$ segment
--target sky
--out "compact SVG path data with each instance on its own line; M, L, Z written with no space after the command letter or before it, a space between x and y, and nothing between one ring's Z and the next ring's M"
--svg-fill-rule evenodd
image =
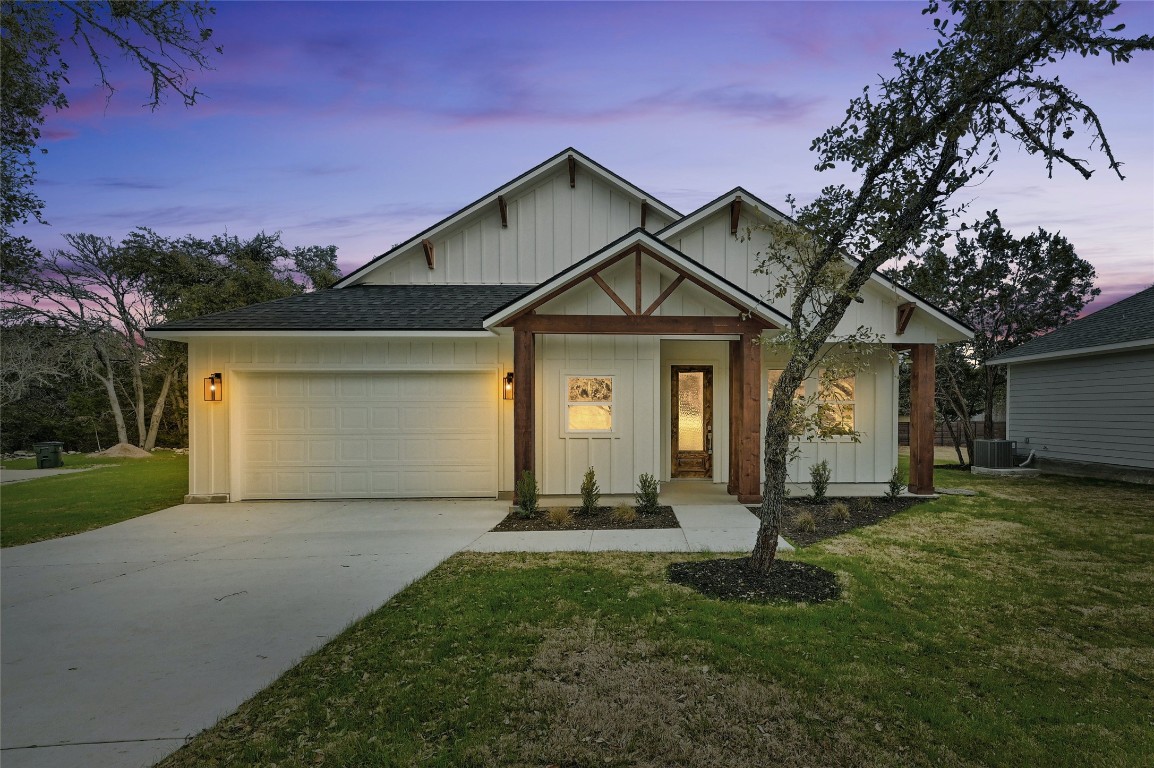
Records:
M62 247L64 233L85 232L118 238L143 225L168 236L281 232L286 245L335 245L346 273L571 145L684 214L739 184L780 209L788 194L806 204L828 183L849 179L845 172L816 173L809 142L841 119L850 100L890 71L893 50L923 51L935 40L929 19L916 2L610 2L566 3L218 2L212 39L225 50L194 82L206 96L190 109L173 99L156 111L147 110L148 81L117 61L110 72L118 91L109 101L79 53L69 48L71 106L46 120L37 188L48 224L21 228L43 249ZM1102 307L1154 283L1154 54L1117 67L1100 58L1061 60L1054 70L1098 111L1127 179L1119 181L1084 134L1076 145L1098 170L1089 182L1065 167L1048 179L1044 161L1013 148L1004 152L991 179L964 191L970 222L997 208L1004 225L1020 237L1040 227L1063 234L1096 269L1103 294L1089 309ZM1117 16L1131 34L1154 33L1154 2L1123 2Z

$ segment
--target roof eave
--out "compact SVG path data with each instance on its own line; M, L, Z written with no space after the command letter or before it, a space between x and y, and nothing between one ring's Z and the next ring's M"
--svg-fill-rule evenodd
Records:
M985 366L1036 362L1089 356L1119 352L1136 351L1148 348L1154 348L1154 337L1118 343L1090 346L1030 354L1006 356L1000 355L985 362Z

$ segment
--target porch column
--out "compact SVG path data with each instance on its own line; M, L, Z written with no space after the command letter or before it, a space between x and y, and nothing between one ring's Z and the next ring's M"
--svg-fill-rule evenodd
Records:
M936 347L932 344L913 344L911 348L910 436L909 493L919 495L929 495L934 493L934 430L935 360Z
M741 422L740 470L738 480L738 502L743 503L760 503L762 498L760 478L761 462L760 419L762 410L761 375L761 355L760 332L741 334L740 355L742 359Z
M734 340L729 342L729 452L727 494L738 495L741 457L743 454L741 420L741 414L743 399L743 359L740 341Z
M534 380L535 356L535 340L533 332L514 328L514 421L513 444L514 482L514 504L520 503L516 496L516 483L525 471L535 472L534 407L535 384ZM536 478L539 484L541 478Z

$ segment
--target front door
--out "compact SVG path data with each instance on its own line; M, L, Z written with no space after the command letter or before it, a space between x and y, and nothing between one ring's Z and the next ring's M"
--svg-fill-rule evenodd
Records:
M671 477L676 478L712 478L713 469L713 366L672 366L671 389L671 432L672 462Z

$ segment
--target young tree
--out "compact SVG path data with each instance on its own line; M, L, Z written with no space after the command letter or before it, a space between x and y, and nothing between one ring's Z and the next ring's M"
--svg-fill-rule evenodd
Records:
M1003 227L995 210L971 227L974 236L958 236L955 255L936 248L896 272L896 279L966 322L976 330L973 342L965 344L964 352L940 356L939 372L944 372L948 385L945 390L958 414L966 406L964 392L965 360L973 363L971 375L977 379L985 421L985 435L992 436L995 399L1006 380L1001 366L984 366L985 361L1027 341L1071 322L1100 290L1092 286L1096 273L1091 264L1077 256L1073 246L1060 234L1052 234L1041 228L1024 238L1018 238ZM972 427L965 440L971 456L974 436Z
M1055 163L1067 166L1089 179L1092 172L1087 162L1069 153L1075 125L1084 125L1107 158L1108 166L1121 177L1120 169L1095 110L1046 69L1050 64L1069 55L1108 55L1113 63L1128 62L1136 52L1154 50L1152 37L1125 38L1120 25L1108 30L1104 24L1117 7L1117 2L951 2L945 9L934 0L922 12L931 16L939 39L933 49L921 54L894 53L895 73L850 102L845 119L817 138L811 148L818 153L818 172L846 164L859 178L855 189L843 184L825 187L815 201L797 210L794 240L803 267L798 280L787 289L792 327L783 334L792 354L772 394L764 443L765 479L759 529L752 557L753 568L767 574L775 558L784 498L793 395L869 277L886 262L942 242L946 222L964 206L950 202L955 193L990 173L1007 139L1044 158L1051 174ZM780 270L789 245L765 253L765 269Z
M40 221L43 204L33 190L36 170L33 156L38 147L47 109L64 110L69 102L60 85L68 82L69 66L60 47L67 40L96 67L100 82L110 98L114 91L107 69L111 54L119 54L142 69L151 80L147 105L155 110L170 91L177 94L187 107L193 105L201 94L190 80L194 70L209 68L212 54L222 50L211 45L212 29L206 25L215 10L205 1L126 2L119 0L75 0L54 2L0 1L0 84L4 95L0 102L0 142L2 146L0 228L6 268L17 268L21 256L27 257L27 239L10 237L9 227L32 218Z

